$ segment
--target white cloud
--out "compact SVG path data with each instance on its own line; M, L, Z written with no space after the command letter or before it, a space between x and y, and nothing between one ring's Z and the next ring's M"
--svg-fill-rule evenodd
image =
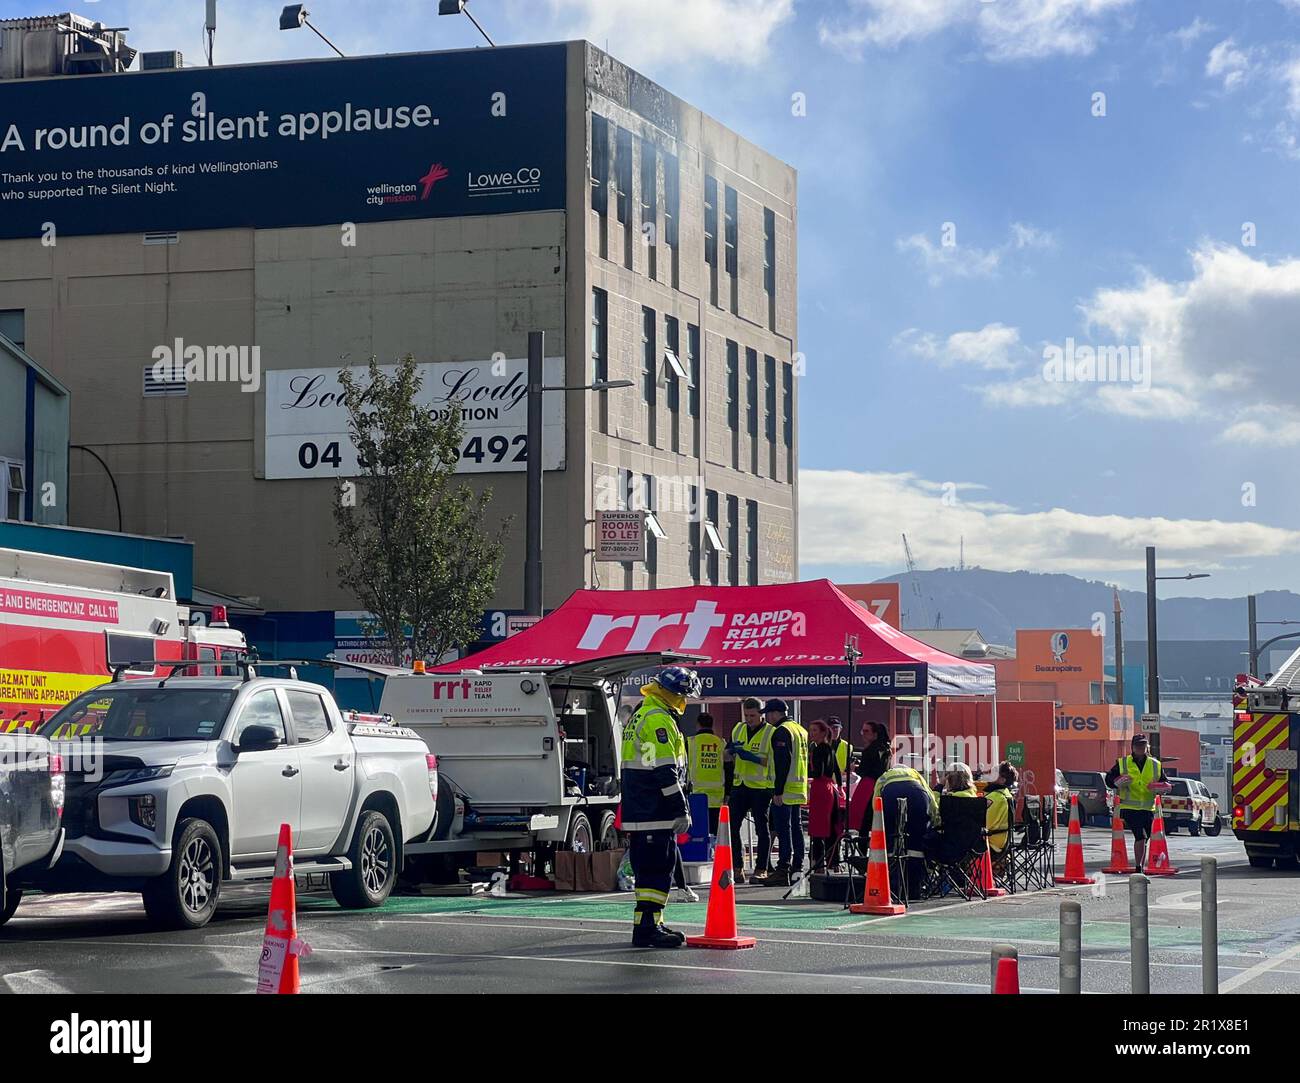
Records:
M1300 532L1248 522L1082 514L1061 508L1027 512L1007 504L987 500L939 499L938 492L962 491L961 483L933 482L910 473L804 470L800 471L800 558L808 565L900 564L902 558L899 534L905 532L923 567L955 563L958 538L964 537L966 562L992 569L1095 573L1131 571L1144 546L1157 545L1165 561L1211 570L1237 559L1274 557L1300 551Z
M1006 256L1013 251L1051 248L1055 243L1053 234L1019 222L1011 224L1009 239L1002 244L988 249L957 243L935 243L922 232L898 240L895 245L900 252L914 254L928 273L931 285L936 285L948 278L985 278L994 276L1000 269Z
M911 328L897 335L893 343L896 348L944 367L966 366L987 370L1009 370L1014 368L1019 355L1024 352L1018 329L999 323L990 323L979 330L955 332L943 340L931 333Z
M960 26L972 30L988 59L1000 61L1062 55L1087 56L1097 49L1106 17L1129 6L1134 0L998 0L992 4L975 0L850 0L857 17L821 22L821 41L847 52L858 52L865 46L891 48Z
M1214 25L1202 20L1198 14L1191 23L1175 31L1171 34L1184 48L1188 48L1198 40L1201 36L1214 30Z
M1207 77L1221 79L1224 90L1231 91L1241 86L1252 73L1252 56L1250 52L1237 47L1232 38L1227 38L1215 45L1208 54L1205 71Z
M730 64L756 65L769 58L774 33L794 16L794 0L695 0L673 5L664 0L548 0L564 37L586 38L604 49L607 40L612 53L633 66L679 63L708 59Z

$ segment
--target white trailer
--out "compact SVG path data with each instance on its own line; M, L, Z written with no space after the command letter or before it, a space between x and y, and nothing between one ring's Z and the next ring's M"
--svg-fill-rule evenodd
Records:
M560 667L477 670L424 674L387 667L354 667L386 677L378 711L419 733L437 759L439 772L438 816L427 836L407 844L408 874L440 880L475 864L475 852L533 853L535 870L541 869L555 848L591 850L612 846L616 843L615 814L620 798L621 721L617 712L622 679L634 672L663 665L697 663L698 657L665 652L616 655Z

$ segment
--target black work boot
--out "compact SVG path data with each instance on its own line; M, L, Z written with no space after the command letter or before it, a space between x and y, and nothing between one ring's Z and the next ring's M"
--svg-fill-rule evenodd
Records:
M641 912L640 920L634 927L632 946L639 948L678 948L684 943L685 937L681 934L666 930L658 920L658 912L646 910Z

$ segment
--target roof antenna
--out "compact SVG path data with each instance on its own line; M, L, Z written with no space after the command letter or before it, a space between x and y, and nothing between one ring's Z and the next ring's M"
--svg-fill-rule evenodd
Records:
M208 66L214 66L214 40L216 28L216 18L217 0L206 0L206 16L205 21L206 47Z

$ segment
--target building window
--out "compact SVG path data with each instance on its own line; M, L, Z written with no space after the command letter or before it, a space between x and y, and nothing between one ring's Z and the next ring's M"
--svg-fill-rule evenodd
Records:
M678 157L666 153L663 157L664 167L664 221L665 245L675 249L678 245L678 230L680 199L680 182Z
M718 204L717 180L710 176L705 176L705 183L704 226L705 240L705 259L707 264L716 268L717 264Z
M727 496L728 566L728 581L731 586L740 586L739 565L739 502L736 496Z
M680 408L680 389L683 378L687 378L680 361L679 342L679 321L674 317L665 315L665 350L664 359L668 368L667 377L667 403L669 411L676 415Z
M783 364L782 380L783 384L783 438L784 446L789 450L792 446L793 410L793 366L789 364Z
M641 510L646 511L646 571L649 578L649 588L654 589L656 585L657 569L658 543L667 536L657 517L656 484L653 475L643 475L642 479Z
M689 517L688 544L689 566L692 582L696 585L700 585L703 524L699 506L699 486L691 483L688 487L690 505L688 513Z
M735 433L739 430L738 408L739 404L738 344L728 339L726 345L727 416L728 427Z
M0 310L0 335L2 335L19 348L25 348L25 310L16 309L14 310Z
M659 239L656 234L659 227L657 219L658 213L657 157L655 145L643 140L641 144L640 183L641 227L646 243L652 246L659 244Z
M654 447L657 443L656 418L657 355L656 344L656 312L652 309L643 306L642 311L643 399L647 408L647 443Z
M617 506L616 510L624 511L629 510L635 510L635 482L634 475L627 469L619 468L617 472L617 490L616 494Z
M656 398L656 315L653 309L642 307L643 396L644 402L653 410Z
M608 381L608 296L605 290L594 288L592 292L593 296L591 332L591 360L592 382Z
M738 251L738 222L737 191L729 186L725 186L725 208L724 212L725 220L725 270L729 275L736 276L738 263L737 257Z
M22 463L10 460L0 460L0 466L3 470L5 518L18 521L23 519L23 498L26 488L25 467Z
M747 412L747 431L751 436L757 434L758 428L758 381L757 350L746 348Z
M724 548L717 529L719 500L716 490L706 490L706 514L703 529L704 544L707 552L708 579L710 584L715 586L719 585L719 555Z
M776 440L776 381L775 358L765 355L764 361L765 393L765 431L767 440L774 444Z
M776 255L775 216L773 210L764 208L764 289L771 296L775 294L776 278Z
M690 417L698 419L699 415L700 387L700 358L699 354L700 338L700 330L698 326L688 324L687 349L687 369L689 377L688 404L688 413Z
M759 546L758 523L758 502L753 500L747 500L746 505L748 585L755 586L759 584Z
M630 214L632 190L632 133L619 127L616 136L615 161L615 181L617 196L617 217L619 222L625 225L630 224Z
M591 208L602 215L607 214L608 205L609 159L610 155L609 132L609 121L602 117L592 113L591 188Z

